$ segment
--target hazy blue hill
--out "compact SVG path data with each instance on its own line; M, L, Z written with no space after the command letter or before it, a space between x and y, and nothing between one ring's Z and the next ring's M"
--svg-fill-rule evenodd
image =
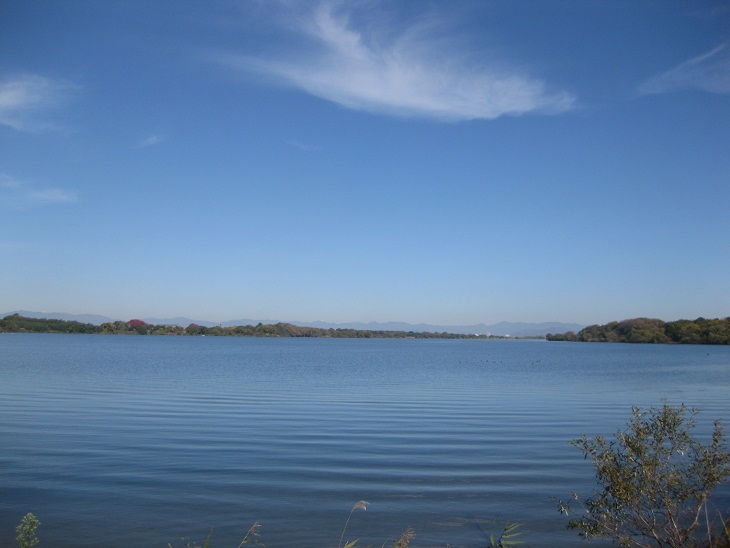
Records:
M535 336L543 336L549 333L564 333L570 331L577 332L585 327L583 324L555 322L532 323L514 322L500 322L487 327L492 335L508 335L520 337Z
M214 325L220 325L224 327L239 326L253 325L254 326L260 323L267 325L267 324L274 325L281 322L288 323L294 325L306 327L314 327L313 325L306 323L301 322L289 321L266 319L261 320L259 319L237 319L235 320L231 320L225 321Z
M178 325L184 327L194 324L207 327L212 327L218 325L222 325L218 322L214 322L203 320L197 320L186 317L156 318L149 317L147 318L140 318L144 321L150 324L157 325Z
M56 319L54 320L74 321L82 323L87 323L95 325L99 325L116 320L102 315L86 314L73 314L58 312L41 312L21 310L16 310L10 312L0 313L0 318L3 318L9 315L16 314L29 318Z
M483 324L463 325L412 324L401 322L372 322L366 323L356 322L337 324L316 321L307 323L289 322L298 325L323 328L344 328L364 330L382 330L428 332L444 332L460 334L489 334L497 336L543 336L549 333L564 333L570 331L578 331L584 328L582 324L555 322L533 323L522 323L502 322L490 325Z

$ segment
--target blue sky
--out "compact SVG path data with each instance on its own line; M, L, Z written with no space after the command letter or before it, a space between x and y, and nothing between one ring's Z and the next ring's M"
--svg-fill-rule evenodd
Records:
M0 5L0 308L103 314L117 318L185 316L216 321L239 318L309 321L400 321L448 325L504 321L601 323L641 316L672 319L730 316L730 6L726 1L492 0L319 2L269 1L25 1Z

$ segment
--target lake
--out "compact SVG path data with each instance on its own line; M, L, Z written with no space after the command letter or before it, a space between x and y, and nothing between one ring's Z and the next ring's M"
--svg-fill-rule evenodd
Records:
M508 520L522 523L527 546L579 546L581 542L551 502L551 497L569 498L572 491L587 497L595 487L592 464L567 442L581 434L614 433L630 419L631 405L687 404L699 407L698 432L707 434L715 417L730 425L730 347L636 345L497 340L288 339L25 334L1 334L0 339L0 546L14 546L15 526L27 511L39 517L41 546L182 546L181 536L202 544L213 526L212 547L236 547L254 521L261 521L261 541L268 546L336 547L351 508L361 499L371 505L352 514L345 540L362 539L358 546L389 544L409 524L415 528L414 547L479 546ZM730 504L730 491L726 483L717 495L726 510Z

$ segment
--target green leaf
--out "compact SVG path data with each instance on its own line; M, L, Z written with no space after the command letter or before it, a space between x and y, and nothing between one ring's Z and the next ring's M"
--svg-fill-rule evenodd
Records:
M212 535L213 529L212 527L211 530L202 548L208 548L210 539Z

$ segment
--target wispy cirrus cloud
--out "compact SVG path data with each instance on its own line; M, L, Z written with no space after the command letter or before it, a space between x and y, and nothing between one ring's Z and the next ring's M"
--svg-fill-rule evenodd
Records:
M0 174L0 205L14 209L24 209L30 207L52 204L60 204L74 202L78 199L75 193L55 187L38 187L19 180L9 176Z
M78 89L76 85L66 81L56 80L38 75L26 74L0 80L0 125L4 125L19 131L37 132L57 129L56 125L48 120L43 113L64 101L73 90Z
M142 148L151 147L160 144L166 140L166 138L162 133L156 132L149 135L140 141L135 145L135 148Z
M289 145L302 151L312 151L319 150L319 147L302 141L296 140L288 140L287 142Z
M639 93L646 95L670 92L682 89L697 89L711 93L724 94L730 94L730 49L727 42L708 52L684 62L669 70L651 78L639 86Z
M481 58L477 61L463 50L457 40L443 36L443 30L435 19L424 18L407 28L399 30L368 27L356 28L348 11L352 4L322 3L307 5L308 9L287 23L297 34L297 40L276 55L221 54L217 60L238 68L267 75L284 84L352 109L402 116L414 116L446 120L492 119L505 115L516 115L533 112L558 113L573 109L575 97L566 91L551 92L544 81L524 75L521 71L504 68L502 60Z

